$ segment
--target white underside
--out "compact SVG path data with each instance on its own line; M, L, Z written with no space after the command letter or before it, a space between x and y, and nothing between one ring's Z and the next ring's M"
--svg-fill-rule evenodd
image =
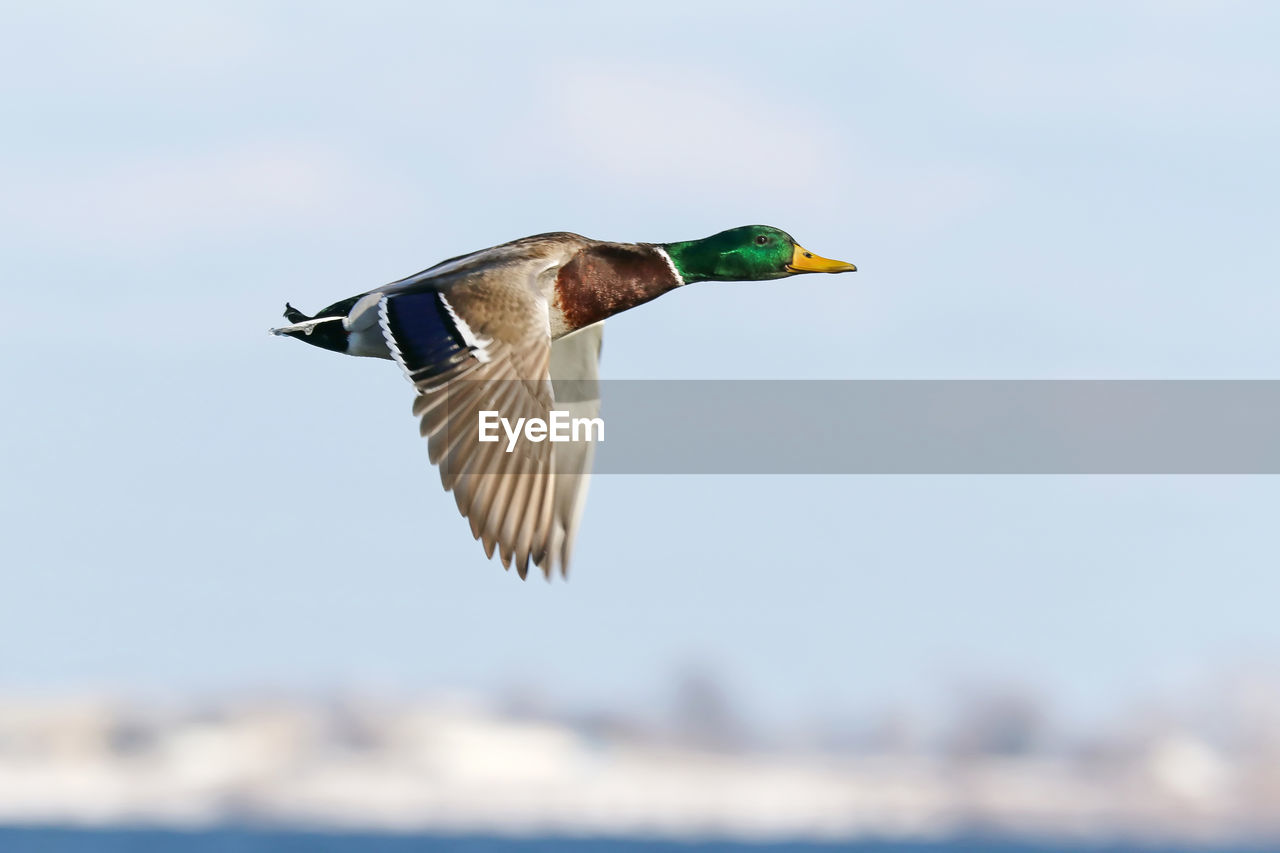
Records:
M270 332L276 335L285 335L300 332L305 335L311 335L316 326L322 323L344 320L340 317L325 317L312 319L307 321L278 328L271 329Z

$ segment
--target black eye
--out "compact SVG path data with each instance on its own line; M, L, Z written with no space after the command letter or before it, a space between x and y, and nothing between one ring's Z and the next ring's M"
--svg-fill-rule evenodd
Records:
M769 237L762 235L756 237L755 242L759 245L766 245L769 241Z

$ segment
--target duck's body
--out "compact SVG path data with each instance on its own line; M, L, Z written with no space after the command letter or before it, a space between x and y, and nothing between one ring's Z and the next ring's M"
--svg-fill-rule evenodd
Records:
M601 242L566 232L536 235L447 260L417 274L335 303L311 318L287 305L285 315L292 325L271 331L345 354L392 359L399 363L419 393L413 408L429 441L431 462L441 464L441 477L490 557L497 545L505 567L514 561L523 578L531 560L549 575L556 562L565 568L582 505L592 456L590 444L530 444L520 453L507 455L499 445L478 442L475 427L480 410L498 410L508 417L545 417L552 407L594 417L600 402L594 391L603 320L693 281L775 279L801 272L852 272L854 265L818 258L798 247L786 233L764 226L746 226L702 240L667 244Z
M483 316L488 325L500 325L500 338L522 333L545 305L549 335L553 341L656 297L685 283L665 249L661 245L606 243L563 231L532 236L442 262L417 274L331 305L319 312L314 320L290 308L285 316L304 328L275 330L348 355L394 358L376 319L380 297L419 292L438 292L460 317Z

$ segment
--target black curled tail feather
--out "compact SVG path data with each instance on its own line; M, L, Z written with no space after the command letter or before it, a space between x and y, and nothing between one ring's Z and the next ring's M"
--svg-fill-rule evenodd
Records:
M306 321L312 319L294 307L290 303L286 303L283 315L289 322L294 324Z
M349 334L343 322L343 315L334 316L327 309L316 316L324 319L304 329L282 329L277 332L318 347L342 353L347 353ZM286 302L284 316L293 324L306 324L316 319L303 313Z

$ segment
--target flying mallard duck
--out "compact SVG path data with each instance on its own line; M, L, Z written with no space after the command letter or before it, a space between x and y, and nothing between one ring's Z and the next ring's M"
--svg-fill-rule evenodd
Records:
M514 563L523 579L531 561L550 577L557 562L565 573L584 502L594 446L588 442L525 444L519 453L508 453L501 442L477 440L477 420L482 411L495 410L511 417L543 418L554 408L590 418L598 412L597 367L605 319L684 285L702 281L750 281L776 279L802 273L855 272L855 265L813 255L778 228L756 225L731 229L700 240L661 244L601 242L565 232L535 235L447 260L417 274L335 303L311 318L287 304L284 315L292 324L270 331L338 352L396 360L418 392L412 409L429 444L429 456L490 559L497 546L504 568Z

